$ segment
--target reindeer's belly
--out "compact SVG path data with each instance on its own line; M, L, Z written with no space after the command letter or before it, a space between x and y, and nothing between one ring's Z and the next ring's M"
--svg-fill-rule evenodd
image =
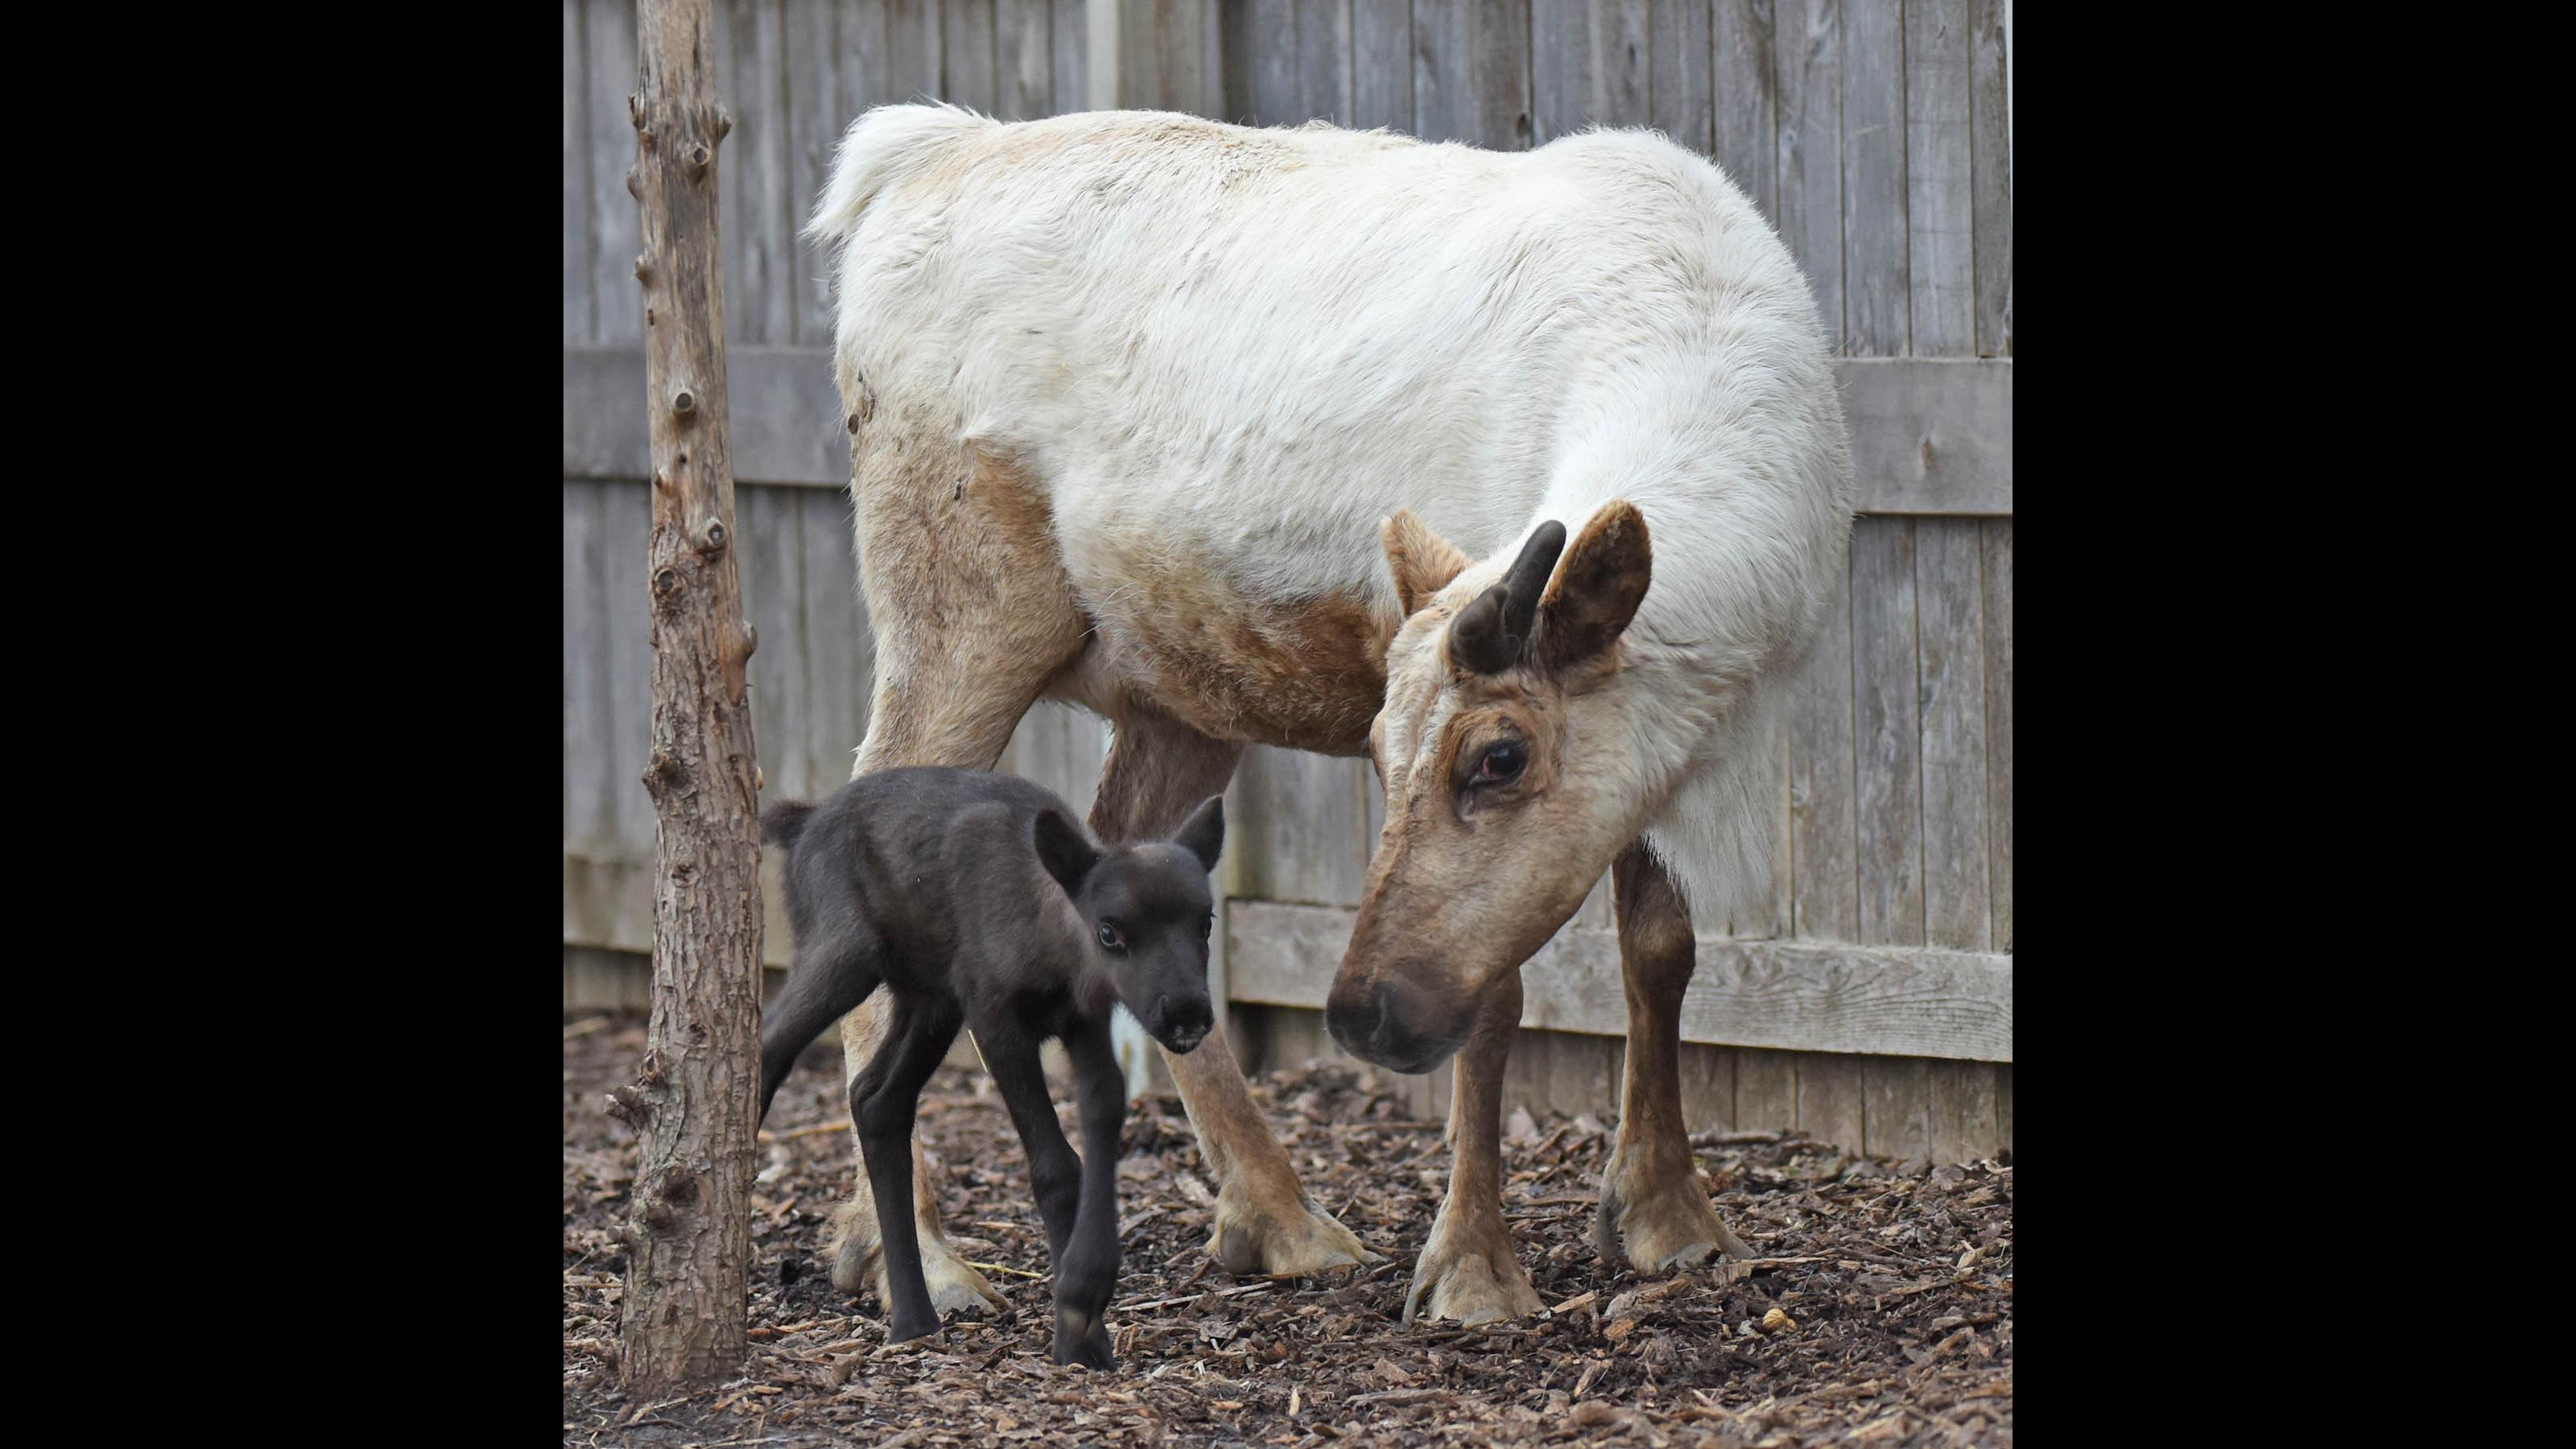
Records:
M1159 708L1211 737L1342 755L1365 754L1368 729L1383 700L1385 643L1397 621L1378 618L1369 601L1345 593L1284 600L1258 600L1227 584L1215 570L1166 560L1129 557L1098 588L1080 588L1097 630L1083 667L1097 685L1149 699Z

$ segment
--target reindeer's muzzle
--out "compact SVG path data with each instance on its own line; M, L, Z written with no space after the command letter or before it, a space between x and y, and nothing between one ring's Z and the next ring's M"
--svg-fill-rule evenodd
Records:
M1337 989L1327 1002L1327 1029L1344 1049L1365 1060L1407 1075L1425 1073L1437 1068L1457 1050L1473 1021L1472 1012L1454 1022L1425 1026L1437 1018L1400 979L1390 979L1369 988L1347 991Z

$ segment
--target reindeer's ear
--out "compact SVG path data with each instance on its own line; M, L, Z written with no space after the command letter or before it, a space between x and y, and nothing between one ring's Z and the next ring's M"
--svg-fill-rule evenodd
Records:
M1565 545L1566 532L1562 524L1551 519L1534 530L1503 578L1460 609L1450 627L1445 646L1450 662L1478 674L1497 674L1526 662L1537 610L1552 569Z
M1033 826L1034 845L1039 860L1049 874L1061 884L1069 896L1078 896L1082 882L1102 858L1102 854L1063 810L1051 807L1038 813Z
M1173 842L1190 850L1208 872L1215 869L1222 851L1224 834L1223 796L1210 797L1197 808L1172 837Z
M1409 511L1400 509L1384 522L1381 536L1382 546L1395 582L1402 614L1409 617L1452 581L1473 561L1467 555L1431 530Z
M1536 658L1542 671L1557 672L1580 664L1610 649L1633 617L1647 591L1651 575L1650 540L1642 514L1626 500L1615 500L1597 511L1572 543L1538 607Z

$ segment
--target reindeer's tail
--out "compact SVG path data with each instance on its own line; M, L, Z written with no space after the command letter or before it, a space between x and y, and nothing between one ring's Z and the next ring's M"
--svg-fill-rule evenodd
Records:
M857 230L862 212L881 190L914 168L955 135L998 124L990 118L953 105L935 102L876 106L862 114L848 129L838 147L829 181L803 234L808 239L842 245Z
M762 837L766 843L791 847L801 834L815 807L811 803L784 801L768 807L760 816Z

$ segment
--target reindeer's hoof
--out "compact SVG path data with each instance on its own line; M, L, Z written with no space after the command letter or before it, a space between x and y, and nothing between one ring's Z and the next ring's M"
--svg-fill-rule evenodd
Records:
M943 1316L971 1312L1004 1313L1006 1303L979 1272L959 1259L932 1226L915 1222L926 1287L935 1310ZM835 1247L831 1280L837 1290L853 1298L872 1290L880 1303L892 1303L882 1249L872 1219L861 1225L852 1204L841 1208L842 1233Z
M1328 1214L1314 1211L1301 1196L1268 1213L1253 1206L1246 1197L1219 1196L1209 1251L1230 1272L1239 1276L1314 1274L1333 1267L1379 1263L1385 1258L1363 1246L1354 1234Z
M1683 1167L1650 1182L1640 1173L1625 1172L1615 1159L1605 1179L1594 1228L1596 1249L1605 1263L1625 1262L1643 1274L1696 1265L1717 1254L1724 1260L1748 1259L1754 1255L1724 1224L1707 1197L1705 1184L1695 1168ZM1742 1276L1727 1261L1726 1277Z
M1114 1368L1112 1346L1103 1318L1091 1316L1072 1309L1058 1308L1053 1358L1058 1365L1078 1364L1092 1370L1106 1372Z
M1543 1306L1525 1270L1512 1251L1507 1237L1480 1247L1452 1239L1435 1225L1434 1235L1419 1261L1405 1302L1404 1319L1454 1320L1467 1327L1536 1315Z

